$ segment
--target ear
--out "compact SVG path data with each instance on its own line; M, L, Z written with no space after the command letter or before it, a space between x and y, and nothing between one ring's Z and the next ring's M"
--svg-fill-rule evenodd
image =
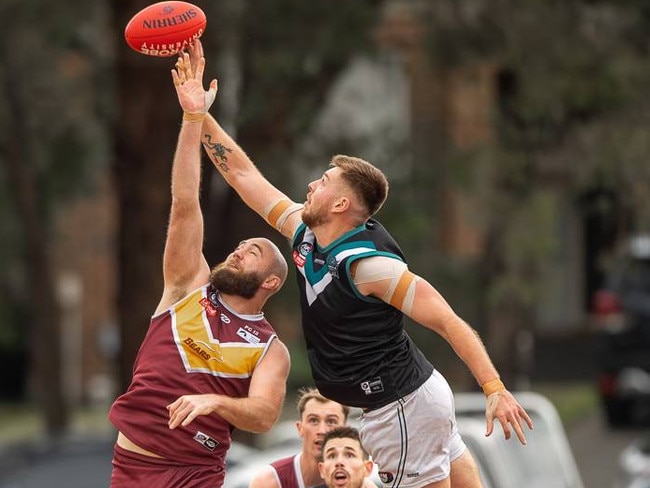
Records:
M365 460L364 462L366 470L366 477L370 476L372 473L373 468L374 466L374 462L371 460Z
M323 462L318 461L318 468L321 479L324 479L325 475L325 473L323 469Z
M350 206L350 202L349 198L345 197L339 197L334 203L332 207L332 212L335 213L341 213L347 210Z
M279 277L278 277L274 275L269 275L264 281L261 286L263 288L267 290L276 290L281 286L282 282Z

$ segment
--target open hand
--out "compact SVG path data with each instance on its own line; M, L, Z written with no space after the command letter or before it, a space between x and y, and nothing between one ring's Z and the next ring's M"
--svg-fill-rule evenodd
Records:
M217 91L217 80L213 79L210 84L208 91L204 91L202 81L205 64L205 58L201 56L193 67L190 59L190 54L186 52L182 52L179 56L174 69L171 70L172 77L177 94L179 102L184 112L191 114L204 114L208 111L215 99Z
M192 422L198 415L210 415L214 410L214 395L208 394L201 394L199 395L185 395L180 397L174 402L170 404L166 407L169 413L169 419L168 424L170 429L174 429L180 425L186 426Z
M526 441L523 429L523 425L525 422L532 431L533 427L533 422L527 413L508 390L502 390L491 394L487 397L486 412L486 419L487 427L486 436L490 436L493 431L495 418L499 420L504 432L505 438L509 439L511 435L510 426L514 429L517 436L520 442L525 445Z

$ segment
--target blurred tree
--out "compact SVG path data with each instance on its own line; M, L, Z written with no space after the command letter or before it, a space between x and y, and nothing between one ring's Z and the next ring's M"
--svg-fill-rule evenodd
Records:
M5 1L0 8L0 95L4 101L0 108L0 180L10 198L2 200L3 229L2 278L8 293L2 296L2 308L14 309L8 319L22 318L18 332L13 335L14 346L25 347L29 354L34 399L43 413L47 433L55 436L65 432L69 416L62 385L60 335L61 317L56 273L52 259L53 224L59 204L89 188L89 183L97 172L91 144L97 144L95 104L88 103L93 75L89 58L93 54L87 29L94 19L92 11L82 11L72 0L51 4L35 1ZM15 324L1 323L2 328L12 328Z
M116 34L115 55L115 111L113 133L115 156L113 171L118 201L118 249L117 314L121 340L119 367L119 384L122 392L130 382L134 359L153 312L162 293L162 257L170 199L170 171L180 120L180 116L169 72L176 60L143 56L133 51ZM114 15L111 32L121 34L128 21L135 13L151 3L146 0L112 0L111 7Z
M352 54L366 45L377 1L369 0L339 4L326 1L306 2L299 0L225 0L221 2L195 2L207 13L208 23L203 39L208 62L205 78L218 77L232 84L222 83L214 110L223 114L225 123L240 143L271 179L283 178L287 170L287 156L316 112L334 78ZM161 261L169 206L169 176L180 116L169 74L175 60L147 58L131 51L122 42L117 48L117 116L114 130L116 155L114 173L118 190L120 227L119 244L118 313L122 339L120 382L122 389L129 384L133 362L153 309L162 291ZM279 239L215 177L213 168L206 168L203 186L206 229L205 253L209 263L220 261L244 235L262 235ZM113 0L114 32L120 32L134 13L150 3L142 0Z
M599 188L619 194L624 208L635 209L636 225L648 229L648 192L639 190L648 186L650 176L644 156L650 148L646 134L650 113L645 91L649 81L649 9L646 1L538 1L494 0L482 2L450 0L438 2L430 9L430 51L433 64L443 71L488 62L495 67L494 137L480 146L467 149L448 144L444 153L445 182L473 196L477 212L474 220L483 230L485 246L478 263L484 304L478 315L495 362L509 380L516 374L517 334L533 325L543 272L557 248L553 238L556 221L549 187L564 188L577 204L583 194ZM622 227L613 231L623 232L633 230Z

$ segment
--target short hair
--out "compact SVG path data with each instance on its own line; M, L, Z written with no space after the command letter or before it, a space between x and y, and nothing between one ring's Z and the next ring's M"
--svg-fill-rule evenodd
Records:
M325 452L325 447L328 441L332 439L343 439L347 438L355 440L358 442L361 448L363 457L364 460L368 460L369 456L368 452L364 448L360 438L359 432L356 428L349 426L340 426L334 428L326 433L323 439L322 445L321 458L322 462Z
M297 403L297 407L301 420L305 409L307 402L313 399L318 402L323 403L331 402L338 403L323 396L316 388L310 387L306 387L299 390L298 398ZM343 414L345 423L347 420L350 410L348 406L340 404Z
M389 188L389 184L387 179L383 172L370 163L360 158L343 155L335 155L330 162L330 167L339 167L342 171L342 178L359 197L367 212L368 216L372 216L378 212L384 203L387 197Z

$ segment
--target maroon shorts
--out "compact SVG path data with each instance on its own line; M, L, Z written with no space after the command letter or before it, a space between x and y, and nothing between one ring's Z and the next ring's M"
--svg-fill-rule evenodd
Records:
M225 471L222 467L209 465L182 465L173 463L166 459L155 458L128 451L115 444L112 463L113 467L111 477L110 488L138 488L145 487L168 488L221 488L224 481Z

